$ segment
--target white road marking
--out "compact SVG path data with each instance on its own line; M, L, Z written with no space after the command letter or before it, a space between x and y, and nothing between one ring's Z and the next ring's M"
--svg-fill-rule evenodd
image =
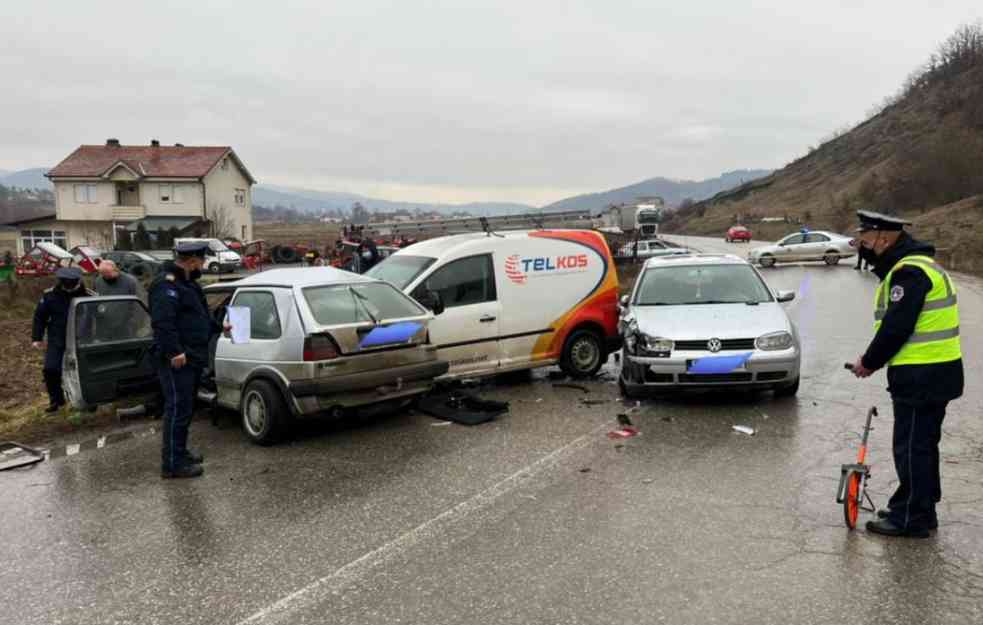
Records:
M565 457L587 446L600 434L611 427L611 422L606 422L509 476L473 497L449 509L389 542L282 598L241 621L236 625L248 625L260 623L265 625L283 622L301 610L319 603L370 572L374 568L427 541L438 537L452 526L465 521L471 516L489 507L501 498L520 486L529 484L528 478L546 471L556 465Z

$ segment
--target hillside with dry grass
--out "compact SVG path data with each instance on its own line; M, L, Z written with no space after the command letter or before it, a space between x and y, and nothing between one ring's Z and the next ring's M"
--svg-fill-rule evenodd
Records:
M829 140L775 173L680 210L662 227L666 231L719 236L736 221L748 222L762 239L790 230L787 224L761 224L763 217L785 217L812 227L847 232L855 222L855 210L865 208L908 217L916 223L914 233L947 248L965 245L973 247L953 258L965 270L983 271L983 149L983 22L962 27L943 43L924 67L913 73L897 95L887 100L881 110L851 130Z

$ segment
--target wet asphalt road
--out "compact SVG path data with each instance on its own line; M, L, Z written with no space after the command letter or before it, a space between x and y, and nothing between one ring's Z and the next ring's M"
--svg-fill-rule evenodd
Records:
M472 429L402 412L335 424L309 424L289 443L270 449L249 445L230 421L222 429L198 420L192 430L193 445L207 455L205 478L191 481L160 481L158 441L153 435L0 475L0 624L12 623L354 623L843 623L970 623L983 621L983 392L979 372L983 364L983 282L958 278L968 388L966 396L950 406L943 442L941 529L929 540L888 539L845 529L834 497L841 463L852 462L865 410L876 403L883 410L872 436L873 496L882 505L895 483L890 450L890 410L883 373L861 383L841 368L860 353L869 337L874 276L855 272L849 262L831 268L818 264L783 266L762 272L772 287L799 291L789 309L804 339L803 382L798 398L777 400L767 395L697 396L646 402L631 416L643 435L620 442L607 439L620 406L613 376L587 384L589 393L553 386L543 373L486 387L483 395L512 402L511 414ZM700 239L701 249L746 251L747 246ZM734 423L758 429L754 437L733 432ZM586 406L581 398L609 401Z

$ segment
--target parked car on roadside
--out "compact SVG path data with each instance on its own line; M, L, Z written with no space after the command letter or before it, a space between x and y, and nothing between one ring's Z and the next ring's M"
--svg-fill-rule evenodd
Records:
M620 326L624 336L623 363L619 384L625 396L632 397L651 391L693 388L728 388L771 389L779 396L795 395L799 387L801 351L797 330L781 305L796 296L792 291L772 292L753 266L735 255L698 255L658 258L647 261L630 295L623 297Z
M240 255L228 248L226 244L217 238L176 238L174 241L174 250L179 245L186 243L206 243L208 247L206 254L204 266L207 271L214 274L234 271L242 266L242 259Z
M842 235L825 231L807 231L788 235L775 244L753 249L748 254L749 260L764 267L768 267L780 262L824 261L828 265L835 265L842 259L856 255L856 250L850 245L851 239Z
M158 259L145 252L123 251L112 251L103 253L101 258L107 260L111 260L123 271L139 277L156 275L163 263Z
M388 283L327 267L272 269L237 281L212 284L204 289L216 319L224 318L228 306L248 308L251 326L248 342L236 343L224 336L215 339L209 380L200 395L219 407L237 411L246 435L257 444L270 444L282 437L292 419L325 413L342 414L346 409L385 402L402 403L430 390L435 378L447 372L448 364L437 359L437 350L429 341L428 324L441 309L440 305L431 313ZM79 298L72 301L64 371L66 392L72 404L81 408L114 400L155 387L157 378L148 354L153 335L146 306L133 296ZM128 320L122 327L100 328L101 319Z
M661 240L653 239L636 241L623 245L619 250L619 257L626 258L637 258L644 259L661 256L690 254L692 250Z
M431 323L431 337L439 351L439 357L450 363L449 377L478 376L559 364L569 376L586 377L596 374L611 352L621 347L617 326L618 277L613 258L602 233L584 230L520 230L497 233L471 233L433 238L397 251L365 274L390 282L428 308L433 293L439 294L446 311Z
M727 233L725 235L725 242L729 243L741 241L749 243L752 239L752 231L741 225L735 225L728 229Z

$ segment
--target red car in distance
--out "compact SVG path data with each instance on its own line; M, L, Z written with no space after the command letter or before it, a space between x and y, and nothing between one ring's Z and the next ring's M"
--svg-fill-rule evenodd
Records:
M735 225L728 230L725 236L725 241L728 243L741 241L746 242L750 242L752 238L752 232L747 228L741 225Z

